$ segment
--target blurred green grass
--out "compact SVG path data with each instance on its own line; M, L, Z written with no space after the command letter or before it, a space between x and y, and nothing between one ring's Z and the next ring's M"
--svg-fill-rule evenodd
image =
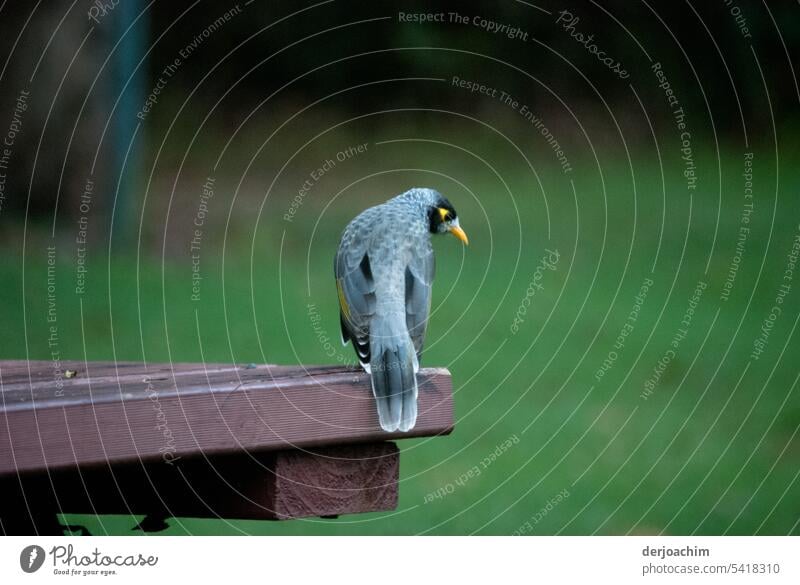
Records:
M697 191L691 205L680 175L667 176L663 240L661 174L651 162L635 160L636 195L627 163L603 164L603 183L593 173L572 176L576 190L556 171L542 171L544 194L528 174L504 175L514 201L491 174L475 177L473 196L454 181L408 171L398 181L437 186L454 201L472 242L465 250L453 239L438 239L434 308L423 365L449 367L453 374L457 423L450 437L401 441L401 485L398 512L287 522L172 520L167 534L416 534L513 533L529 522L531 533L702 533L796 533L800 509L795 432L800 415L800 398L795 388L797 344L789 335L799 311L796 290L774 330L764 359L754 362L736 387L761 322L770 308L798 225L786 198L779 199L775 223L772 219L774 180L764 175L746 252L729 302L718 298L735 248L741 210L740 155L729 153L723 159L722 207L713 253L711 247L717 216L717 190ZM307 312L312 302L323 317L322 326L338 347L338 315L332 281L332 255L342 228L359 210L392 194L376 179L345 193L329 207L310 197L290 224L282 219L288 198L271 201L228 234L222 255L223 232L210 233L203 245L201 300L191 301L191 265L184 245L168 251L162 262L159 251L113 250L111 260L100 251L91 256L86 294L75 296L70 235L58 236L57 303L61 356L71 359L336 364L319 342ZM12 309L0 312L0 355L7 358L48 359L45 247L51 242L45 226L28 227L23 277L21 254L0 264L0 304ZM709 283L685 340L649 400L640 398L643 382L669 345L699 279ZM594 375L611 349L645 277L655 280L641 315L612 369L598 383ZM560 251L558 269L547 272L516 335L510 326L545 248ZM134 518L69 518L96 533L130 533ZM474 477L459 486L456 481L511 437L520 440ZM781 191L800 188L800 174L796 168L781 168ZM570 495L541 516L548 501L566 489ZM449 485L453 492L429 502L430 495ZM340 355L349 360L349 346Z

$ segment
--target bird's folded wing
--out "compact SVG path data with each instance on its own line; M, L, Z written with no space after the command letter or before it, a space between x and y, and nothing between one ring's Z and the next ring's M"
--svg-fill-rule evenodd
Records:
M375 310L375 287L369 257L366 251L366 244L355 239L349 239L347 245L340 246L336 256L334 269L342 319L342 330L343 340L353 339L360 358L365 358L369 362L369 321Z

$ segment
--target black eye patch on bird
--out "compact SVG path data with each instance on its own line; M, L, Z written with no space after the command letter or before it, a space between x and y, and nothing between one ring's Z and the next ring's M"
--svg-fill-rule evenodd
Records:
M444 205L440 204L431 208L429 212L430 232L435 234L449 232L466 245L468 241L466 234L459 224L458 218L455 209L446 201Z
M454 208L448 202L440 203L430 208L428 214L431 233L441 233L447 230L445 224L455 221L458 218Z

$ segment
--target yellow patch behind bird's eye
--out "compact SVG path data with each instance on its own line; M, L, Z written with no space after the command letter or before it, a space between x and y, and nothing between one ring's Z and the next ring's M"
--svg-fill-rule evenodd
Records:
M442 222L447 221L450 214L449 210L448 210L444 208L438 208Z
M350 320L350 313L349 309L342 286L341 279L337 279L337 288L340 305L342 312L346 319Z

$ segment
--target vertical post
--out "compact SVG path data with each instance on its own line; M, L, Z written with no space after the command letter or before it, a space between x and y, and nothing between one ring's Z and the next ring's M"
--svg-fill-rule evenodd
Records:
M114 90L112 95L121 97L114 117L112 142L114 167L111 175L114 180L114 202L112 214L113 237L123 243L132 236L136 206L135 195L141 162L140 147L142 140L140 122L136 115L144 100L144 90L147 72L144 66L136 68L144 54L148 33L148 14L143 14L144 4L141 0L126 0L118 3L115 9L119 14L115 16L115 39L121 39L114 56L113 82Z

